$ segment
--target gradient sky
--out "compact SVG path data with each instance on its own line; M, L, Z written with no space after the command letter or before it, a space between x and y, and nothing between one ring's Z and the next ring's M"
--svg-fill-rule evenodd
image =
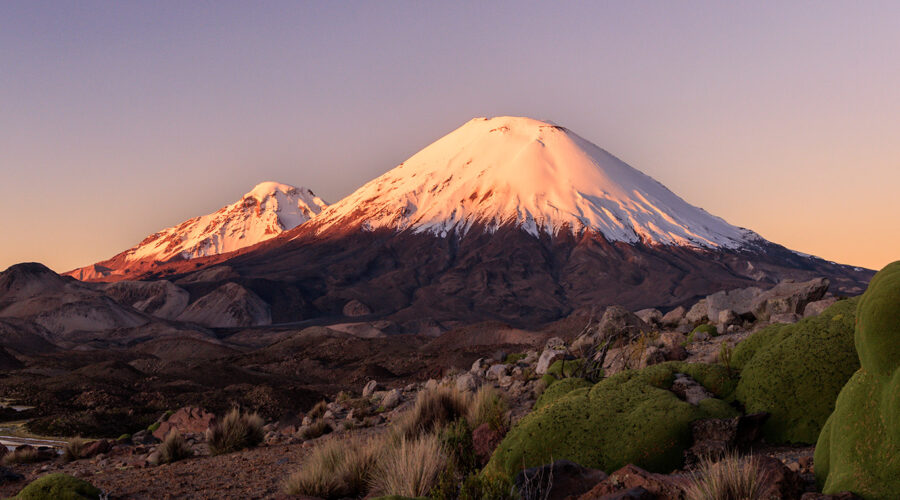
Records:
M788 247L839 262L878 268L900 256L900 5L895 2L317 2L28 2L0 2L0 269L20 261L41 261L59 272L110 257L156 231L233 202L259 182L269 180L306 186L333 203L474 116L525 115L563 124L663 183L689 202Z

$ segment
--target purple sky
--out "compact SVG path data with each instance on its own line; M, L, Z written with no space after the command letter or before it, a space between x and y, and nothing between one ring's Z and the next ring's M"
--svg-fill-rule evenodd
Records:
M691 203L786 246L837 261L877 268L900 256L900 39L898 3L887 2L575 2L365 2L0 2L0 269L19 261L41 261L60 272L109 257L156 231L230 203L264 179L306 186L333 203L474 116L512 114L552 120L566 126L658 180Z

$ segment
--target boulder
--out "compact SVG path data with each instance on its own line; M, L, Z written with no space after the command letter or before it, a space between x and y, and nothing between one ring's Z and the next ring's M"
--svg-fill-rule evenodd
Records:
M682 306L678 306L665 314L662 318L661 321L662 326L674 327L681 323L685 316L687 312L686 308Z
M613 339L621 337L629 338L644 332L652 331L649 325L640 318L623 307L618 305L614 305L607 308L600 320L597 329L597 333L601 338L608 339Z
M362 390L362 398L368 398L372 396L376 390L378 386L377 380L369 380L365 385Z
M160 423L159 427L152 433L156 439L163 440L173 428L181 434L195 433L200 434L205 432L216 419L215 415L202 409L194 407L183 407L174 413L167 419Z
M93 441L88 443L82 448L80 458L90 458L98 455L102 453L108 453L112 447L110 442L104 439Z
M706 299L701 299L685 314L683 322L684 322L691 326L696 326L708 320L708 309Z
M393 389L386 394L382 400L380 405L389 410L394 408L398 406L402 399L402 395L400 389Z
M803 313L807 304L822 299L827 291L830 283L827 278L818 278L799 283L788 280L780 283L774 287L762 293L754 299L752 306L752 313L759 320L769 320L773 315L790 313L799 315Z
M456 382L456 387L459 391L466 392L473 392L477 390L478 386L478 382L475 376L468 372L462 374L457 377Z
M682 400L694 406L698 406L700 402L707 399L716 397L702 385L690 376L682 373L676 373L670 390L678 396Z
M792 324L797 322L800 320L800 316L794 313L779 313L771 315L769 319L770 323L775 324Z
M805 488L805 483L801 477L795 472L791 470L776 458L763 455L753 457L760 472L760 477L764 478L764 483L761 489L759 498L770 498L787 499L798 498L803 492Z
M762 428L769 415L765 412L756 414L720 419L701 419L691 423L691 431L693 443L692 447L685 451L685 465L689 468L698 464L705 458L718 459L731 450L745 451L762 438Z
M545 374L551 365L556 361L565 357L565 352L554 349L545 349L539 358L535 368L535 373L539 375Z
M367 315L372 314L372 311L367 305L356 299L352 299L344 305L342 311L344 316L352 317L363 316Z
M545 349L551 349L561 351L565 351L566 349L564 340L558 337L552 337L546 341L545 345Z
M710 316L717 319L717 324L721 326L725 330L729 326L737 324L740 322L740 318L735 311L730 309L726 309L718 312L717 316Z
M503 377L509 375L510 366L505 364L494 364L488 369L486 374L486 378L490 380L498 380Z
M763 293L762 289L755 287L744 288L717 292L706 297L707 313L707 317L712 320L716 319L722 311L729 310L733 311L737 316L746 316L752 314L754 301Z
M470 373L474 375L480 376L484 376L489 365L485 358L479 358L473 363L470 369Z
M581 495L608 477L603 471L587 468L568 460L558 460L550 464L524 469L515 476L515 485L518 492L540 492L540 498L550 500L560 500Z
M658 309L651 308L649 309L643 309L636 312L635 313L640 319L649 325L659 325L662 323L663 315Z
M837 297L829 297L824 299L812 302L806 305L803 311L803 318L807 317L816 316L822 313L826 309L838 301Z
M631 498L627 496L609 496L623 493L640 488L653 495L649 497L637 491L630 493L633 495L637 494L642 495L633 498L659 498L675 500L684 498L683 485L686 484L684 479L676 476L670 476L649 472L633 464L629 464L612 473L607 478L579 497L579 500L595 500L611 498Z

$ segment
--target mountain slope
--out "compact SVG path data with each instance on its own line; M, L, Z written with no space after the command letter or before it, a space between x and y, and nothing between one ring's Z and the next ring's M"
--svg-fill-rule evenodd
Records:
M500 225L513 224L536 236L541 232L553 235L564 229L577 234L590 230L600 233L609 241L711 248L736 248L761 239L755 233L729 225L723 220L687 203L658 182L624 163L604 150L562 127L520 116L474 119L420 151L401 165L368 183L349 196L324 211L314 224L323 232L342 225L361 226L368 230L385 227L446 236L451 233L464 234L475 224L494 232Z
M274 182L264 182L256 186L238 201L210 214L193 218L149 236L137 245L104 262L71 271L67 274L83 280L108 279L151 268L156 264L177 260L186 260L218 255L238 250L270 239L307 221L328 205L307 188L299 188Z

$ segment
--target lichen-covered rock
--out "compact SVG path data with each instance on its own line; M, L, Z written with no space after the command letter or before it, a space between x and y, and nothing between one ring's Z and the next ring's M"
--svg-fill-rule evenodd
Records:
M17 500L98 500L102 494L100 490L86 481L61 473L54 473L42 477L30 483L13 498Z
M667 326L671 327L676 326L683 320L687 312L686 308L682 306L678 306L665 314L662 318L661 322L663 326Z
M742 371L735 395L749 413L768 412L771 416L764 426L766 440L776 443L814 443L832 410L838 393L859 365L853 343L853 334L856 300L852 299L839 302L818 316L805 319L794 325L772 325L756 333L737 345L732 357L732 365Z
M507 435L492 457L486 469L490 473L502 473L512 477L522 468L545 464L556 459L568 459L587 467L612 471L631 462L650 470L668 472L682 465L684 450L691 445L690 422L703 418L722 418L734 416L738 413L722 399L731 396L735 383L729 371L721 366L668 362L640 370L623 372L598 382L590 388L576 389L542 406L523 418ZM718 397L700 401L698 406L689 405L670 391L676 373L687 373Z
M900 488L900 260L887 266L874 276L857 307L855 342L861 366L843 388L838 396L834 410L822 430L815 450L815 473L824 493L831 494L849 490L868 500L895 498Z

